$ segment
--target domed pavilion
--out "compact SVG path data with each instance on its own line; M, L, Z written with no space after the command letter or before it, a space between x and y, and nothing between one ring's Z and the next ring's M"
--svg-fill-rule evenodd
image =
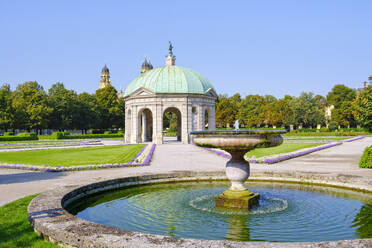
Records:
M141 75L136 78L129 84L124 93L125 107L125 143L131 143L154 142L158 144L164 143L163 137L165 133L163 129L163 122L165 113L169 112L175 114L177 121L177 140L185 144L190 143L190 132L193 131L209 130L215 130L215 103L217 96L214 88L207 78L193 70L175 65L175 57L173 54L173 46L169 42L169 53L166 58L166 66L155 68L146 60L142 66Z

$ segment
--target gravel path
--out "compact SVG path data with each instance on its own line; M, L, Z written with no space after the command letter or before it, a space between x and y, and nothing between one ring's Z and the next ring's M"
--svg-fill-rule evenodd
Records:
M132 176L145 173L157 173L175 171L215 171L224 170L226 159L192 145L185 145L177 143L171 143L157 146L150 166L141 167L98 170L74 172L63 173L20 171L21 170L0 169L0 205L2 205L28 195L45 191L63 185L72 185L84 183L89 183L116 178L122 176ZM284 173L295 173L307 175L325 175L343 177L354 177L363 183L372 184L372 169L359 169L358 164L359 160L365 147L372 144L372 137L366 137L366 138L317 152L301 157L275 164L268 165L264 164L252 164L251 175L253 176L260 173L269 174L273 172ZM102 141L107 145L113 145L118 144L122 141Z

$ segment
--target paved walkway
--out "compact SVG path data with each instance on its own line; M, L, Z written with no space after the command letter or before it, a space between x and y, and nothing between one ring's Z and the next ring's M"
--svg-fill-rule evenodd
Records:
M133 176L145 173L157 173L175 171L215 171L224 170L226 159L192 145L185 145L177 143L171 143L157 146L150 166L143 167L121 168L62 173L34 172L6 169L0 169L0 206L24 196L41 192L51 189L58 186L79 184L84 183L89 183L116 178L123 176ZM320 151L301 157L275 164L268 165L258 164L252 164L251 174L260 173L270 173L274 172L291 173L319 174L333 176L345 176L358 178L368 184L372 185L372 169L359 169L358 164L359 160L365 147L372 144L372 137L368 137L363 139Z

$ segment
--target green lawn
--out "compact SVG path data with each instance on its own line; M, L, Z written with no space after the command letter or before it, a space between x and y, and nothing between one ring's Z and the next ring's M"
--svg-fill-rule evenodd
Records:
M138 145L114 146L90 147L86 148L56 149L46 150L26 151L4 152L0 153L0 162L36 165L64 166L89 165L105 164L116 163L125 163L130 162L133 157L144 147L143 143Z
M80 142L76 140L27 140L25 141L0 141L0 144L17 143L48 143L65 142Z
M268 148L259 148L251 151L246 154L246 156L250 157L255 156L256 158L282 153L286 153L291 152L302 149L312 147L323 145L325 143L284 143L280 145L280 146Z
M34 232L32 227L27 218L27 207L31 200L37 195L32 195L18 200L10 203L1 207L0 208L0 248L16 248L20 247L25 248L55 248L60 247L48 242L43 240Z
M352 137L301 137L289 136L285 136L284 139L287 140L336 140L334 141L345 140L350 138Z
M0 148L9 148L24 147L30 148L37 147L42 147L47 146L46 144L42 144L28 145L1 145L0 143Z
M26 143L24 144L9 145L5 145L0 143L0 148L7 148L24 147L30 148L34 147L38 147L53 146L61 146L72 145L70 144L63 144L65 143L57 144L40 143L36 143L31 145Z

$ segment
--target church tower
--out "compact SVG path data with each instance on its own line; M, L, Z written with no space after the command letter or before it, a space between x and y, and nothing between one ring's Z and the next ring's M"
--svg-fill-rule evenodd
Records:
M111 84L110 75L110 73L108 67L105 65L102 70L101 74L101 78L100 82L99 89L105 88L107 86Z
M148 61L146 57L145 60L142 65L141 70L141 74L142 74L152 69L153 69L153 67L149 59Z

